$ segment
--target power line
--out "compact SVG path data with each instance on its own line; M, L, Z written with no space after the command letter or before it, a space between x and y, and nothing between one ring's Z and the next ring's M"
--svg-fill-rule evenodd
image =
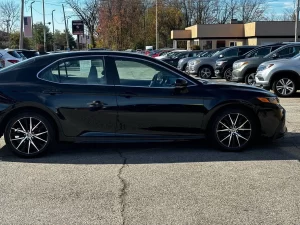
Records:
M34 11L41 15L43 15L43 13L40 12L33 7L32 7ZM46 15L53 15L51 13L49 14L44 14Z

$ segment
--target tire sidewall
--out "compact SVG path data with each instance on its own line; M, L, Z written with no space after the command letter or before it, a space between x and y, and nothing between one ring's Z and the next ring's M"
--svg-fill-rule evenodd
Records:
M254 81L255 79L255 73L250 73L246 75L245 78L245 84L246 84L250 85L252 84L249 84L248 79L251 75L254 75Z
M227 81L231 81L232 73L233 69L231 68L227 68L224 73L224 77L226 80ZM229 70L231 70L231 74L230 79L227 79L226 74L226 72Z
M206 66L202 66L202 68L201 66L198 72L198 76L203 79L210 79L213 75L213 71L210 67ZM209 77L202 77L201 72L203 69L209 69L211 74Z
M209 130L209 137L212 141L212 142L215 146L216 147L224 151L237 152L244 150L247 147L252 144L254 139L259 136L258 135L258 125L253 114L246 111L246 110L235 108L229 108L219 112L212 120L211 126ZM248 142L244 145L242 147L234 148L229 148L223 145L220 141L218 137L216 132L219 121L225 117L227 115L231 113L239 113L246 117L249 121L251 125L251 135Z
M45 154L54 146L56 142L55 137L55 132L53 127L51 124L44 116L37 113L28 111L29 112L24 112L17 115L11 118L7 124L5 128L4 137L6 144L12 152L19 156L29 158L41 156ZM44 148L38 152L37 152L31 154L27 154L19 151L15 149L10 140L10 133L11 127L16 123L14 122L24 117L33 117L38 119L43 122L46 127L48 131L48 142Z

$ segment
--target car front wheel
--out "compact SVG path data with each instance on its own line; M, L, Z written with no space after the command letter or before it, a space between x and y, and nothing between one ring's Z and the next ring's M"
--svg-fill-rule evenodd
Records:
M203 67L202 67L199 69L198 76L203 79L210 79L213 75L213 70L209 67L205 66Z
M232 76L232 73L233 69L231 68L227 68L224 73L224 79L225 77L226 81L230 81Z
M295 94L296 90L296 84L294 80L294 79L288 77L284 77L276 80L275 81L272 88L275 94L280 97L289 97Z
M244 110L238 109L228 109L219 113L214 119L212 124L210 133L210 137L217 146L223 150L228 151L240 151L249 145L257 132L256 129L257 128L254 117L252 114Z
M251 85L255 84L255 75L257 74L253 73L249 73L251 74L247 74L245 78L245 83L249 85Z
M35 112L27 112L21 113L14 117L9 120L7 125L5 129L4 137L7 145L12 152L19 156L24 157L36 157L41 155L45 153L54 145L55 141L55 133L53 128L51 124L48 119L41 115Z

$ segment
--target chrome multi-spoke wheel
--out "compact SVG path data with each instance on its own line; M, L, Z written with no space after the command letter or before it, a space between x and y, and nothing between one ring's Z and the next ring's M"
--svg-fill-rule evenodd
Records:
M230 81L232 76L232 68L230 68L226 69L226 71L224 73L224 78L227 80L225 81Z
M278 96L283 97L287 97L293 95L296 91L296 86L294 81L290 78L282 78L276 81L274 86L273 87L274 91Z
M239 113L231 113L233 114L228 114L222 118L219 122L217 126L217 131L216 129L218 139L222 145L223 145L229 148L239 148L246 144L250 139L252 130L250 121L243 115Z
M199 72L199 76L203 79L207 79L211 78L213 74L211 69L207 67L202 67L204 68L201 68Z
M44 117L39 115L35 113L23 113L11 119L8 123L4 134L6 143L13 151L19 155L24 156L36 156L41 154L46 151L50 144L53 140L53 135L54 131L50 123Z
M255 120L255 115L252 113L245 110L233 108L231 109L226 109L219 112L214 119L211 127L210 128L210 136L213 140L213 143L218 146L224 150L229 151L239 151L243 149L249 145L255 136L259 134Z

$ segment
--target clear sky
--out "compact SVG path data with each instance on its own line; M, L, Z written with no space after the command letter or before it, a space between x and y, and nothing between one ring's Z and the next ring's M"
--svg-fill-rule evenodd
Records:
M73 17L69 19L68 27L71 32L71 21L72 19L76 19L78 18L74 16L75 14L72 9L68 7L68 5L63 1L65 0L45 0L45 3L46 23L51 22L52 22L52 18L51 14L52 10L55 10L54 15L54 21L55 29L64 30L63 14L62 5L64 3L66 16L73 16ZM278 15L283 14L284 9L290 8L294 8L294 0L268 0L268 7L269 5L267 12L274 12ZM35 0L35 3L33 3L33 17L34 23L43 21L43 16L42 0ZM34 0L25 0L25 4L24 15L26 16L30 16L30 3ZM16 1L20 2L20 0L10 0L12 1ZM52 23L50 26L52 32ZM3 1L8 1L6 0L0 0L0 2Z

